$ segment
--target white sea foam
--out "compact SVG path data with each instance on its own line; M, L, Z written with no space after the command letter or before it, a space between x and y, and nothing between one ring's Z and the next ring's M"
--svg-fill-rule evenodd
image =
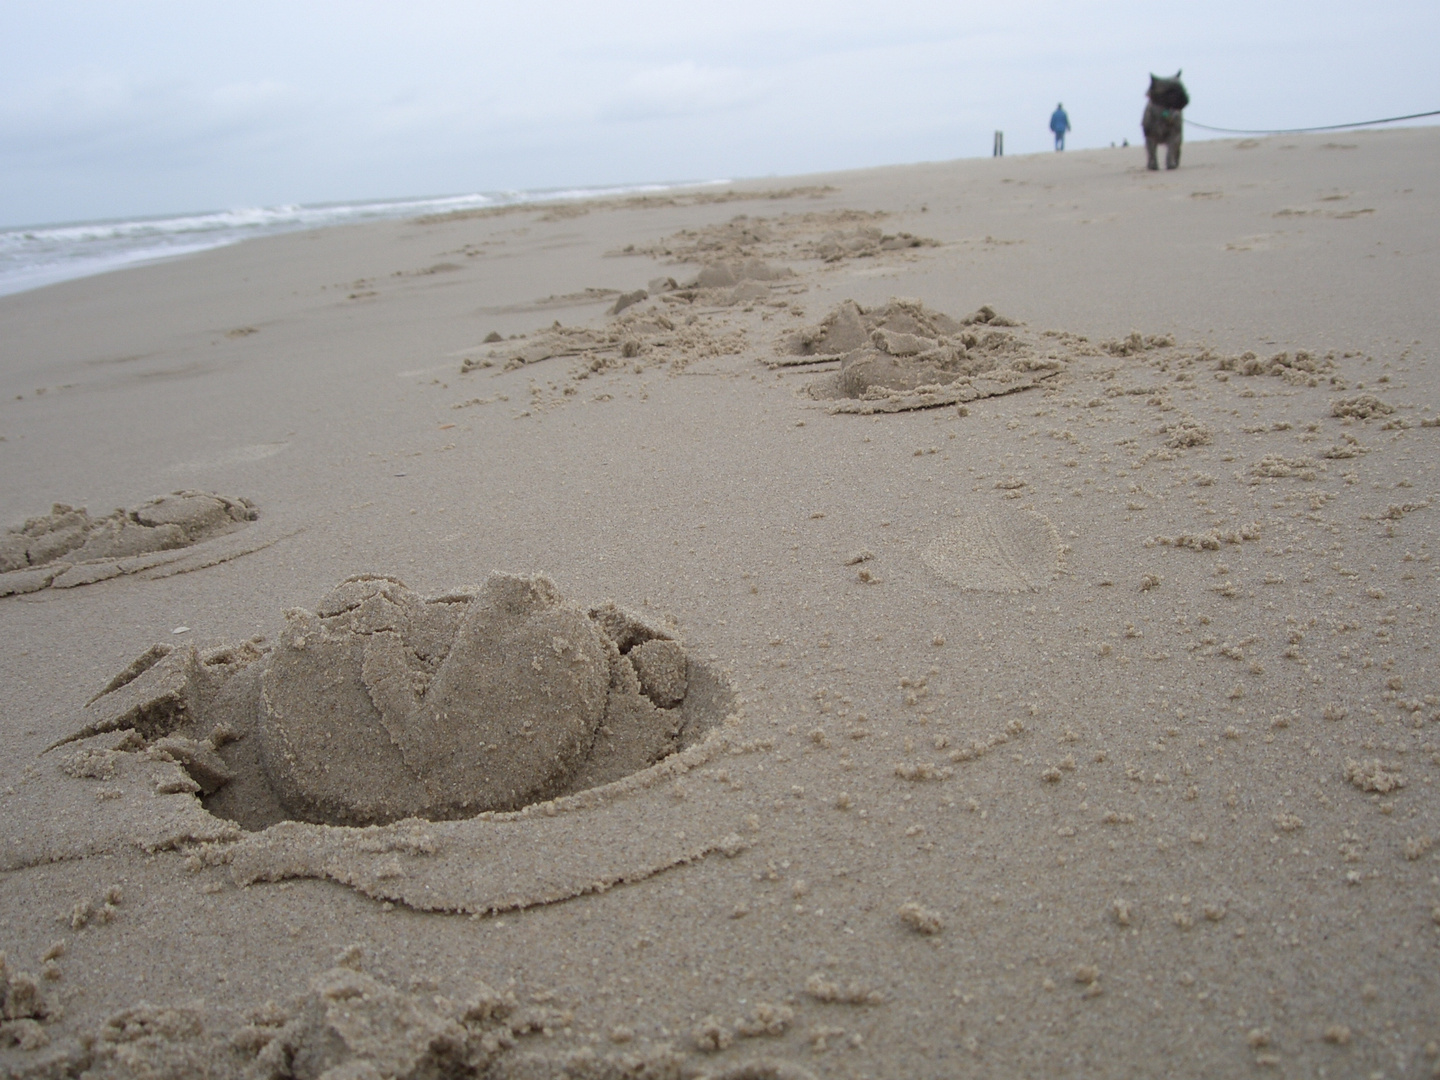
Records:
M664 191L692 184L661 183L594 188L486 193L400 200L245 208L137 219L83 222L0 229L0 295L17 293L67 280L94 275L145 262L191 254L262 236L357 222L392 219L511 204L580 199Z

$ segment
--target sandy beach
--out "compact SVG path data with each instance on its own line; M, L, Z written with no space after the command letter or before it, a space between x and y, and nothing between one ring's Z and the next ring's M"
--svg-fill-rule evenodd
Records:
M1440 128L1188 143L1178 172L1146 172L1143 147L917 165L293 233L2 298L0 302L0 954L0 1075L20 1077L602 1077L1440 1077L1440 676L1435 656L1440 424Z

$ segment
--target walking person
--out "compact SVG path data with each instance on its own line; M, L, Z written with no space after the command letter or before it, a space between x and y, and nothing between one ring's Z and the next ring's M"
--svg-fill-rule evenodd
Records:
M1070 121L1062 103L1060 103L1050 118L1049 126L1055 137L1055 148L1056 152L1064 150L1065 135L1071 128Z

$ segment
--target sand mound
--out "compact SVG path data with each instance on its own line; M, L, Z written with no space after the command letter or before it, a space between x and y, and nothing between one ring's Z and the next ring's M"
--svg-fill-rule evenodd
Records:
M816 326L803 329L789 337L781 346L784 352L794 356L833 357L872 347L888 350L893 347L896 355L913 355L945 345L951 346L950 337L963 331L963 324L944 314L930 310L919 300L893 297L886 305L866 310L852 300L845 301L831 312ZM879 338L875 337L877 331L884 331Z
M779 367L839 361L838 371L806 388L811 397L837 401L831 412L891 412L961 403L1030 388L1059 372L1065 359L1049 342L1044 345L1016 331L1019 324L984 307L961 321L927 308L917 299L892 298L886 305L867 310L847 299L818 324L788 336L781 344L782 358L771 365Z
M875 226L861 226L850 230L837 230L827 233L814 243L812 250L814 256L826 262L839 262L849 258L864 258L877 256L884 252L897 251L928 246L938 246L938 242L903 231L896 234L887 234Z
M367 823L416 816L451 819L487 809L514 809L549 793L568 778L590 747L605 710L612 661L601 634L580 609L561 603L548 579L496 575L475 601L426 601L393 579L371 578L348 582L327 596L316 613L293 610L263 678L262 757L265 773L281 802L296 816L311 821Z
M116 731L131 731L129 747L180 765L214 812L255 828L288 818L319 823L365 825L410 818L452 819L511 809L618 780L693 742L709 721L684 708L698 673L681 644L614 603L585 611L561 599L548 577L493 574L479 593L422 598L393 577L365 575L347 579L310 611L293 608L273 649L251 642L206 652L158 644L126 668L86 707L87 723L62 744Z
M922 562L946 581L965 589L998 592L1035 591L1049 584L1060 568L1060 547L1056 531L1047 517L1032 511L1003 511L993 509L966 518L956 527L932 540L921 553Z
M567 392L589 377L634 364L639 369L659 361L675 372L695 359L741 353L745 343L742 329L715 328L702 317L677 315L637 301L601 327L568 327L559 323L521 339L503 342L483 351L470 349L460 365L462 375L486 369L508 371L553 358L577 358L580 362L568 377ZM663 300L687 305L704 296L722 306L734 303L750 288L763 292L769 287L762 283L746 281L733 289L705 290L688 289L674 290L664 295Z
M852 300L846 300L831 312L815 327L803 329L789 339L786 351L793 355L807 357L827 357L839 356L864 347L868 340L869 333L863 309Z
M128 510L118 509L103 518L91 518L86 509L55 503L49 514L30 519L0 536L0 596L32 592L49 587L71 587L154 567L159 553L181 549L240 530L260 516L252 503L245 499L183 489L148 501Z
M688 287L700 289L718 289L731 288L745 281L758 282L768 282L795 276L789 269L776 269L757 257L730 261L719 261L706 263L692 283Z

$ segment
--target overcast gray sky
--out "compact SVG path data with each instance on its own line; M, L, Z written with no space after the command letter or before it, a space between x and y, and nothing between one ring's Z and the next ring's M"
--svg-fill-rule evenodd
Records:
M989 154L993 130L1003 128L1011 154L1046 150L1048 113L1062 100L1071 116L1073 149L1136 140L1147 75L1184 68L1193 119L1233 127L1303 127L1440 108L1440 3L1218 0L1204 3L917 0L531 0L527 3L343 0L0 0L0 224L12 225L248 206L684 179L763 176Z

